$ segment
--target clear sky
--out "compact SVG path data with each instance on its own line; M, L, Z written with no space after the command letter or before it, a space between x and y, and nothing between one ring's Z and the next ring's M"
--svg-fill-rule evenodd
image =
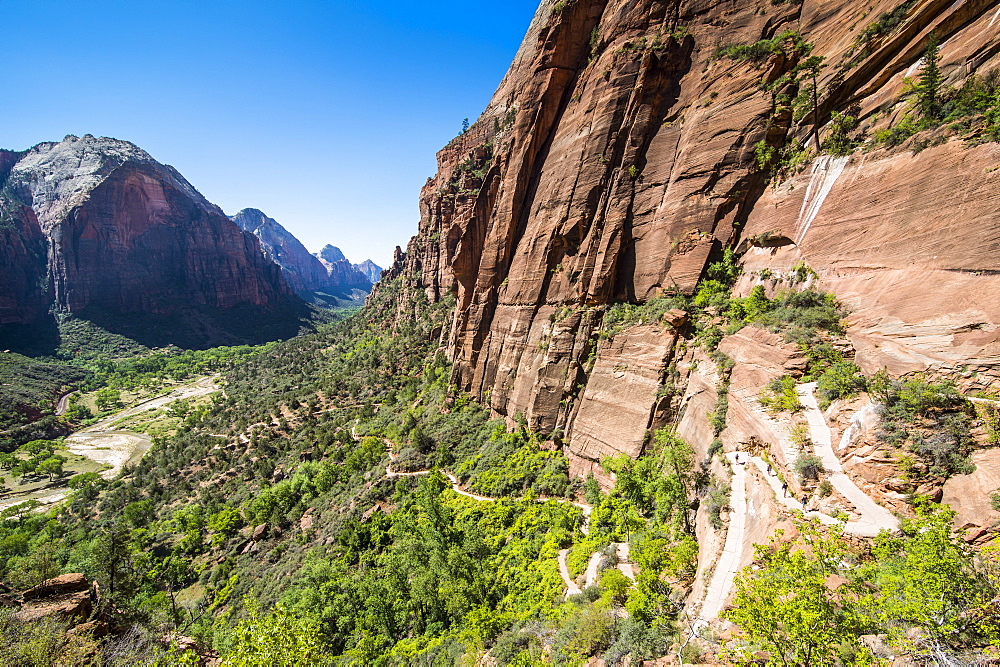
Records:
M510 63L537 6L538 0L344 2L313 0L164 0L0 0L4 61L0 74L5 96L0 108L0 147L19 150L69 134L107 136L132 141L161 162L173 165L207 197L231 214L244 207L259 208L295 234L313 252L328 242L340 247L353 262L369 258L386 267L396 244L404 246L417 227L419 189L435 169L435 153L483 110Z

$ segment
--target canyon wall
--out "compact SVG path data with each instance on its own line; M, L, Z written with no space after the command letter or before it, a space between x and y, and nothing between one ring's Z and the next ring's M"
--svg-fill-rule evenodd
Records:
M996 1L791 1L546 0L541 5L505 79L477 123L438 153L439 172L422 188L420 230L387 274L422 288L433 301L452 291L458 302L447 343L457 386L483 399L499 417L523 414L531 425L562 438L575 473L585 473L607 453L639 454L650 426L678 420L703 452L712 431L702 423L718 384L677 340L682 322L642 322L602 337L597 332L608 307L618 302L641 303L662 294L693 292L707 265L729 246L741 253L745 272L736 288L743 294L760 282L772 289L802 260L817 273L816 285L837 295L850 312L848 334L866 371L886 366L895 374L926 369L962 375L971 383L990 384L998 371L997 245L1000 240L999 144L929 134L894 147L855 151L846 156L819 155L774 179L758 155L831 138L840 112L857 118L856 138L890 127L913 105L905 93L932 31L941 42L940 65L946 84L954 85L1000 65L1000 26ZM812 99L803 113L790 103L811 81L801 70L809 56L823 57ZM775 39L783 46L751 56L728 47ZM680 369L687 389L671 399L661 390ZM700 410L684 410L692 400L706 403Z
M239 306L265 313L296 307L296 300L276 265L261 253L256 237L239 229L218 207L210 203L172 167L162 165L136 146L116 139L68 136L61 142L42 143L25 152L0 154L3 190L0 194L0 233L3 237L3 268L0 272L0 323L35 325L52 311L79 314L95 310L118 315L142 314L168 317L184 309L199 308L224 310Z

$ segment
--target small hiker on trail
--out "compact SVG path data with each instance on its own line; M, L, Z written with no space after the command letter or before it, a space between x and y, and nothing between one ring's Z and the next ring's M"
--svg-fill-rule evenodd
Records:
M783 482L782 489L783 496L781 497L787 497L787 492L788 486L787 482Z
M807 499L808 498L804 497L801 500L801 502L803 511L806 511Z

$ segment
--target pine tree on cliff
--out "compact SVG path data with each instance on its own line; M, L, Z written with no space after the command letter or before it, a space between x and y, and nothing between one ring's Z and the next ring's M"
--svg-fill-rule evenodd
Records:
M936 120L940 115L939 93L942 82L942 77L938 66L939 54L939 43L935 33L931 33L924 55L916 88L918 108L923 119Z

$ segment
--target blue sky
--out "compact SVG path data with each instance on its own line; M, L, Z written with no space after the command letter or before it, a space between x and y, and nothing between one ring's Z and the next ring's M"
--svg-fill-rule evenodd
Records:
M147 2L140 0L0 0L5 59L0 74L6 96L0 108L0 147L19 150L71 134L105 135L130 140L184 174L205 196L231 214L244 207L259 208L288 228L314 252L327 242L338 245L353 262L369 258L386 266L396 243L402 246L417 229L419 187L435 172L435 153L461 130L462 118L476 119L506 71L537 6L537 0L348 3L298 0L189 1Z

